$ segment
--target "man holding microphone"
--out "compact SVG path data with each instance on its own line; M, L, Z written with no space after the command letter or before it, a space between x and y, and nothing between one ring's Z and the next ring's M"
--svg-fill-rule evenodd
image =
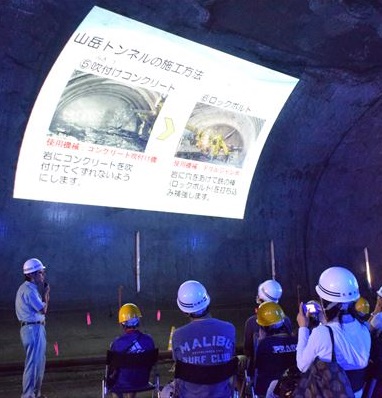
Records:
M30 258L23 265L23 272L25 276L25 280L18 289L16 296L15 305L16 315L20 323L20 335L22 344L26 354L23 378L23 390L21 398L44 398L41 394L41 388L45 370L46 354L46 344L45 315L47 311L49 300L50 287L45 281L45 267L39 259L35 258Z

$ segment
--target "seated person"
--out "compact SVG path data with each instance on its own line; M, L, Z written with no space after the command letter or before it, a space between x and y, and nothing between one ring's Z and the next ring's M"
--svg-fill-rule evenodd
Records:
M247 371L250 376L253 376L254 369L253 356L253 348L254 340L258 338L259 330L259 326L256 320L258 307L256 307L253 315L248 318L245 322L244 328L244 332L243 353L247 357L249 362ZM259 285L257 289L256 304L259 305L264 302L269 302L269 301L277 303L281 299L282 293L282 288L280 284L275 280L270 279L263 282Z
M363 321L367 321L370 317L370 305L368 301L364 297L360 297L356 302L355 305L355 309L360 317Z
M121 336L115 339L111 345L110 350L113 351L128 353L137 353L155 349L154 341L150 335L142 333L139 329L140 319L142 315L140 310L135 304L127 303L122 306L119 311L119 323L121 324L123 332ZM124 398L133 398L137 395L134 393L122 394L131 389L138 389L147 385L150 377L151 368L124 369L126 368L113 369L110 367L108 372L109 376L108 379L113 379L112 386L109 385L110 390L113 394L113 397Z
M190 320L188 324L178 328L174 332L172 339L173 360L194 364L213 365L230 361L235 354L235 327L231 323L211 317L209 310L210 298L204 286L198 281L190 280L185 282L179 287L178 292L177 304L181 311L187 314ZM175 398L230 398L232 395L232 387L229 379L213 384L197 384L178 379L175 379Z
M370 397L382 397L382 314L381 310L382 304L382 286L377 292L377 302L374 310L369 319L371 334L371 342L370 359L368 369L368 383L367 381L365 396Z
M375 324L381 324L382 320L382 285L377 292L377 297L375 306L374 311L370 313L369 322L370 330L372 331L376 328L372 325Z
M259 337L254 343L254 357L255 365L254 386L255 394L262 396L266 395L268 387L273 380L277 380L282 376L286 369L296 364L296 358L297 336L292 335L289 326L286 321L287 318L280 305L274 302L264 302L259 306L257 314L257 322L260 327Z

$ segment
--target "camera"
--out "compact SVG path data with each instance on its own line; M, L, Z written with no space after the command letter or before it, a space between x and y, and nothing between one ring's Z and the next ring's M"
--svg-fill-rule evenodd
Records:
M316 304L308 302L303 304L303 309L305 314L310 313L308 314L316 315L319 311L319 310Z

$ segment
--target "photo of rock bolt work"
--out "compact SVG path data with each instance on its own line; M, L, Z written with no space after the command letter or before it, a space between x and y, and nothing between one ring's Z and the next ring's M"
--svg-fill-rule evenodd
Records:
M177 149L176 157L222 165L226 165L241 168L245 159L249 146L254 144L265 122L265 120L244 114L223 109L202 103L197 103L188 121Z

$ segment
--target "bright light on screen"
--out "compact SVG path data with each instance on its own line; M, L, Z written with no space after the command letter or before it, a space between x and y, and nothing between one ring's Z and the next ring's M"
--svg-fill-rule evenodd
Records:
M14 198L38 200L233 218L243 218L249 189L258 159L271 128L284 104L297 83L296 79L184 39L95 6L71 37L50 72L38 96L27 126L19 156L14 191Z

